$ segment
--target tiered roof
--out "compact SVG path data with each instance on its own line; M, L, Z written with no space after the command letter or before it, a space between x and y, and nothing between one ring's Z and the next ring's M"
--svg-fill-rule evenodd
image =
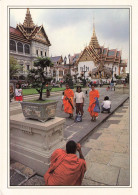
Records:
M84 52L81 52L79 57L76 61L75 65L78 65L79 61L89 61L93 60L95 62L95 66L96 65L100 63L103 64L108 63L119 64L125 66L127 66L127 61L126 63L122 63L121 58L121 51L116 50L118 49L114 49L104 48L104 47L99 45L95 30L95 26L93 24L93 34L90 41L89 46L85 47L83 51Z
M23 25L24 28L29 29L33 29L35 25L34 25L30 12L29 8L27 8L27 11L25 19Z
M96 49L100 48L100 46L98 42L98 41L95 30L95 25L93 23L93 34L90 41L89 46L92 47L92 46Z
M17 34L20 39L22 42L22 38L28 40L28 41L35 40L42 43L47 45L50 46L51 44L45 31L42 24L41 26L34 25L30 12L29 8L27 8L27 10L24 22L23 24L17 24L17 25L16 29L15 29L11 27L10 28L10 35L11 37L9 38L17 38L15 37ZM11 35L12 33L12 37Z

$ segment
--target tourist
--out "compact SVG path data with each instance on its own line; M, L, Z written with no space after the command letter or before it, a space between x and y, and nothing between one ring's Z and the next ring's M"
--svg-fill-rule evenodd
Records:
M82 117L83 113L84 99L85 97L83 92L82 91L80 85L79 88L78 86L74 96L74 104L76 108L76 114L78 115L80 112Z
M90 91L89 96L89 105L88 110L92 118L91 121L96 121L96 117L98 117L98 112L100 111L96 112L95 113L94 109L96 105L98 102L99 95L99 91L95 89L95 87L93 84L91 88L92 88L92 91Z
M74 107L73 104L74 93L72 89L70 89L68 84L66 84L66 90L64 92L63 104L64 106L64 112L69 114L69 118L72 118L73 116Z
M109 85L106 89L108 92L110 89Z
M101 105L101 113L104 113L102 112L107 111L109 113L110 113L111 105L111 101L110 101L108 96L107 95L104 99L104 100Z
M14 97L15 101L23 101L23 96L21 86L21 84L19 83L16 84L15 92L15 96Z
M50 94L50 90L48 84L46 84L46 98L49 98Z
M112 92L112 88L114 87L114 84L112 80L110 83L110 89Z
M80 186L82 182L83 177L86 170L86 162L84 158L82 153L80 144L78 142L77 144L72 140L71 140L67 142L66 147L66 151L62 149L56 149L53 153L51 157L51 162L50 166L48 170L44 175L45 183L48 186ZM79 153L79 158L77 157L76 152L77 150Z

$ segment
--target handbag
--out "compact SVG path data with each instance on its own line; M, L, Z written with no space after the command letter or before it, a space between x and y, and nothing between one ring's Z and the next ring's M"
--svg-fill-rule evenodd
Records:
M98 98L94 98L96 99L94 110L94 112L100 113L100 107Z

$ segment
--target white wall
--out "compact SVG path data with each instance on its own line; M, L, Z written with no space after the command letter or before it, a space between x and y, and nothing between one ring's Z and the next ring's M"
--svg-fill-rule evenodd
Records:
M49 46L46 45L35 41L32 41L31 44L31 53L33 57L37 57L36 50L38 50L38 56L41 56L41 50L43 52L43 56L45 56L45 52L46 52L46 56L49 57Z
M80 75L82 71L82 70L79 69L85 66L84 65L86 66L84 67L88 66L86 67L90 67L89 68L88 72L85 72L85 77L88 77L90 75L88 74L90 70L91 72L92 70L92 69L96 68L96 67L93 61L88 61L84 62L79 62L78 67L78 71L79 75L77 76L82 76ZM85 69L86 69L86 68L85 67Z

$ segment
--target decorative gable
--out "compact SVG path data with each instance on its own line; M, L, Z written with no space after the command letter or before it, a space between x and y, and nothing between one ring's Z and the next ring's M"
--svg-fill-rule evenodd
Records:
M34 37L40 40L45 41L47 40L43 32L42 33L42 29L40 32L36 33L36 35Z
M79 60L80 62L85 61L92 61L92 59L87 50L85 49Z

